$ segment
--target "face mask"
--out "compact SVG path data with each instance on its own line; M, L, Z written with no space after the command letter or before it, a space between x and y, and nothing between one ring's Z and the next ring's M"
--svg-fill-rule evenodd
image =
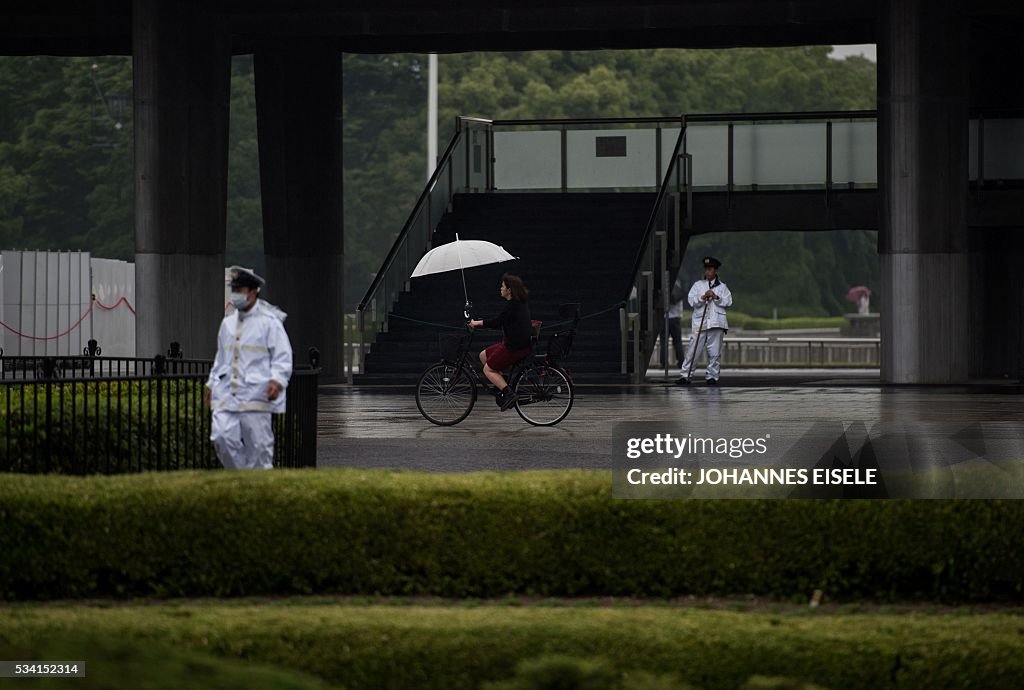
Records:
M241 310L248 306L248 299L246 294L238 292L231 292L231 303L237 310Z

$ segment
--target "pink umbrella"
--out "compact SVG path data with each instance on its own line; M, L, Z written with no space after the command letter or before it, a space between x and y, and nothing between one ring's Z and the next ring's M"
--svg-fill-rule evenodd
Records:
M869 313L869 307L871 291L867 286L855 286L849 289L847 296L847 300L857 304L857 313L865 315Z
M858 303L861 299L866 297L869 298L872 293L869 287L862 286L855 286L850 288L847 294L847 300L851 302Z

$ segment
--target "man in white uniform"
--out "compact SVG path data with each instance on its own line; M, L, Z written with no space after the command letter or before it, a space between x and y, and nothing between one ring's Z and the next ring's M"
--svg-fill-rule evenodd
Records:
M728 329L726 309L732 305L732 296L730 290L718 277L718 269L722 264L715 257L703 257L704 279L695 281L688 294L687 300L692 309L692 331L685 355L677 385L689 385L692 361L699 357L700 351L706 347L708 362L705 376L708 385L718 385L723 337Z
M286 390L292 371L292 349L283 325L286 314L257 297L265 281L250 269L230 266L233 312L224 317L219 329L217 354L206 385L205 400L212 410L211 440L224 467L228 469L272 469L274 438L271 423L271 413L284 413L286 404Z

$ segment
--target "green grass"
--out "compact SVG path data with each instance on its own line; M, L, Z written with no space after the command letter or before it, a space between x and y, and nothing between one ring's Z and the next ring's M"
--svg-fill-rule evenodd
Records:
M101 640L126 640L300 671L353 690L384 688L470 690L484 682L510 679L521 661L552 654L602 661L619 670L670 674L704 690L736 690L754 676L784 676L834 689L895 687L906 688L969 687L1016 688L1024 672L1024 615L1004 613L828 614L807 609L757 613L658 606L455 606L310 604L283 600L252 603L175 602L159 605L17 605L0 608L0 635L15 646L55 635L78 635ZM104 672L104 665L94 662L89 671Z

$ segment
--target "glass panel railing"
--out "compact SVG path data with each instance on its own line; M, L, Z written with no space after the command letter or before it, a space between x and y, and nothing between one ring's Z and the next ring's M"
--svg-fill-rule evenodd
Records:
M877 124L872 119L861 121L835 121L831 122L832 156L832 185L861 185L865 186L877 184Z
M827 144L825 123L742 123L734 126L734 184L741 186L798 186L824 185L826 181Z
M513 120L495 121L493 135L494 149L493 174L494 188L500 191L529 190L550 190L573 191L622 189L658 189L668 156L679 133L678 118L622 118L518 121ZM664 126L678 125L667 131Z
M534 190L561 189L562 170L561 161L561 131L505 131L495 130L494 135L494 146L495 152L494 171L495 187L499 190L510 190L529 189Z
M877 154L875 113L867 111L855 112L688 116L686 124L685 153L693 159L693 188L702 190L726 189L730 190L828 188L837 185L873 186L877 184L876 158Z
M566 185L568 189L652 188L657 185L657 131L651 128L643 129L611 129L571 130L566 132Z
M708 123L700 126L689 126L686 135L686 152L692 157L693 173L692 185L696 187L726 187L729 182L729 125Z

